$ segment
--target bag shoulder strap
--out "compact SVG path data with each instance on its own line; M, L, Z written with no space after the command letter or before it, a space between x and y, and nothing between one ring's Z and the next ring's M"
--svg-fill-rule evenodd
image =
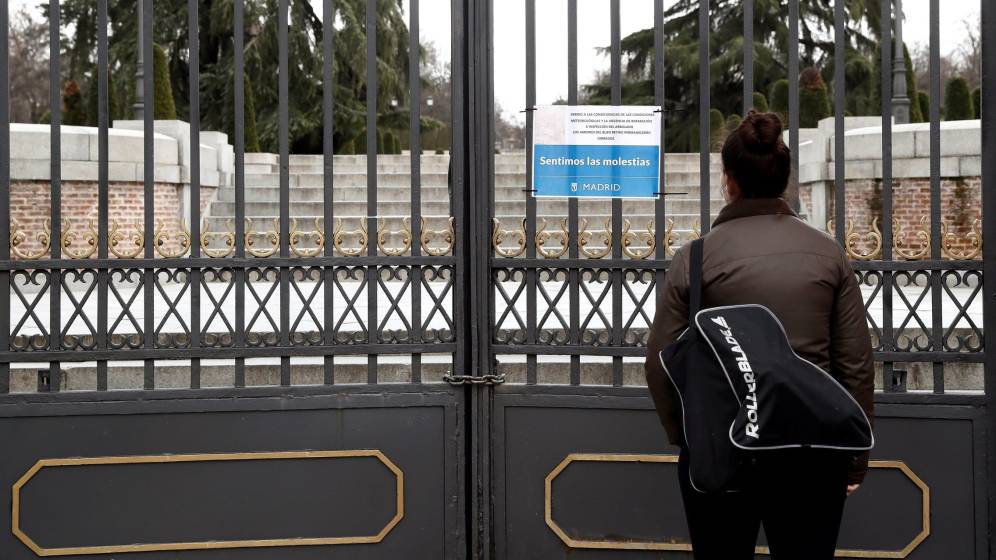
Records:
M693 325L695 316L701 308L702 302L702 279L704 239L698 238L691 243L689 262L689 278L690 282L689 287L690 296L689 303L689 325Z

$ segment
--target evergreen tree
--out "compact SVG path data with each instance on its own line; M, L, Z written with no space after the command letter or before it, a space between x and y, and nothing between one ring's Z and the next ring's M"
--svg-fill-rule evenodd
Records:
M99 93L96 72L94 72L87 85L86 92L87 122L87 126L97 127L99 123ZM109 124L118 119L124 118L120 104L118 88L114 78L114 74L109 72L108 75L107 93L108 101L108 120Z
M945 92L945 110L946 120L972 120L975 116L969 85L966 79L960 76L955 76L947 81Z
M972 95L975 118L980 119L982 115L981 104L981 89L982 88L978 87L973 90Z
M906 71L907 98L911 100L910 107L910 122L915 123L924 122L927 118L927 113L923 111L924 106L920 102L920 96L917 89L916 81L916 75L909 52L907 45L904 43L903 48Z
M698 15L700 0L677 0L665 9L663 31L667 62L664 72L664 80L667 135L667 149L671 151L689 151L697 141L690 128L699 119L693 118L698 112L698 50L699 40ZM710 27L711 105L725 114L740 112L743 105L743 2L739 0L710 0ZM787 75L787 9L785 0L755 0L754 13L755 41L754 46L754 80L758 91L769 91L775 82ZM654 85L655 33L652 27L625 36L621 42L625 65L622 104L634 104L653 99ZM821 67L833 56L833 42L826 40L826 33L833 30L834 6L825 0L800 0L799 44L801 66ZM866 0L845 0L848 11L846 36L850 48L863 53L873 52L876 45L880 11L877 3ZM582 94L594 104L608 103L611 88L607 77L600 76L594 82L584 87Z
M335 147L345 144L365 127L366 70L365 21L366 0L338 0L334 2L336 31L333 35L333 84L323 84L322 44L324 28L310 0L290 0L288 35L290 128L291 149L298 153L320 153L322 149L322 95L326 88L332 88L336 110L334 114ZM232 0L198 0L201 90L201 123L203 128L234 134L234 5ZM262 149L276 152L278 128L277 47L277 0L244 0L244 56L246 73L254 77L253 89L257 134ZM397 0L377 0L377 62L379 86L378 120L391 115L407 131L408 114L392 107L389 100L396 99L399 107L407 107L408 47L409 37L401 2ZM176 115L189 120L188 44L187 0L157 0L154 4L154 41L165 50ZM96 64L96 3L92 0L61 0L62 24L76 31L63 36L63 49L68 77L86 82ZM121 77L135 75L137 0L113 0L107 5L110 24L109 68ZM135 80L121 80L120 104L128 107L135 98Z
M922 122L928 122L930 117L930 97L927 92L918 90L916 99L922 118Z
M154 119L159 120L177 120L177 114L170 81L168 63L165 52L161 46L154 44L153 49L154 106Z

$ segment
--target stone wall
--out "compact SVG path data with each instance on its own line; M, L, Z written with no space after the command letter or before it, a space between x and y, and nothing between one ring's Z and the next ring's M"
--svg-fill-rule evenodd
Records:
M11 170L10 205L16 258L47 256L46 239L51 212L50 126L13 123L11 127ZM65 126L61 128L61 207L65 240L64 256L97 256L90 248L98 227L99 142L96 128ZM157 121L154 143L155 219L154 230L166 234L156 243L160 255L174 254L180 247L180 233L190 226L190 193L191 167L189 125L180 121ZM116 121L108 131L108 230L111 237L116 231L123 238L115 249L122 254L133 253L136 246L134 240L144 229L144 141L140 121ZM219 186L231 184L234 164L234 154L225 134L205 130L201 136L200 157L201 211L203 215Z
M977 252L981 227L981 132L979 120L941 122L940 169L942 230L945 234L941 244L945 257L960 258ZM931 200L930 177L930 123L893 125L891 170L893 177L893 216L896 233L896 258L916 258L929 249L923 236L929 236ZM882 210L882 131L878 117L845 118L845 215L854 232L862 236L856 247L863 255L873 251L875 243L869 232L881 230ZM799 194L801 210L813 225L824 228L834 216L835 180L834 122L832 118L820 122L818 128L800 130L800 153Z

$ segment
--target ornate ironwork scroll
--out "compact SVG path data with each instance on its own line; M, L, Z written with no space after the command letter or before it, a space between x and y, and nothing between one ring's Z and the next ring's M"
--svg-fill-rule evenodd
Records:
M624 221L622 237L622 249L625 255L634 259L645 259L653 254L656 244L656 240L654 232L654 219L649 220L645 231L635 232L630 232L631 224L628 219ZM635 245L641 243L641 238L646 247L641 249L636 248Z
M494 250L500 257L511 258L518 257L525 253L527 241L525 232L526 226L526 220L522 219L520 223L520 228L515 230L506 230L501 227L500 222L497 218L493 218L494 227L492 237L492 245ZM502 247L502 243L509 237L514 237L517 247L513 249L506 249Z
M611 228L611 220L607 217L604 223L604 230L591 232L587 231L588 222L586 218L582 218L580 224L578 242L581 253L588 258L599 259L606 257L611 251L613 242ZM601 236L605 247L592 247L593 237L596 235Z
M136 222L134 231L126 234L121 228L115 219L108 234L109 250L115 257L131 259L136 258L143 254L145 243L145 236L142 226Z
M541 223L537 230L535 237L536 248L538 253L545 258L559 258L568 252L569 240L568 223L567 218L563 218L560 222L560 231L546 232L547 220L541 218ZM556 237L558 247L551 249L546 248L550 241Z
M333 235L333 241L335 249L340 255L348 257L355 257L365 254L368 246L368 235L366 221L361 218L359 228L355 230L343 230L343 220L337 217ZM355 238L358 242L358 246L354 247L348 247L345 241L349 238Z
M325 238L321 224L321 218L314 218L314 229L310 231L302 231L298 229L298 222L296 218L292 218L289 237L288 241L290 250L295 256L302 257L314 257L321 254L324 248ZM301 244L309 239L313 247L305 247Z
M256 232L252 218L246 218L245 247L246 252L255 257L265 258L274 255L279 249L280 238L279 233L280 225L278 219L272 219L273 229L265 232ZM270 245L267 247L256 247L256 240L261 237Z

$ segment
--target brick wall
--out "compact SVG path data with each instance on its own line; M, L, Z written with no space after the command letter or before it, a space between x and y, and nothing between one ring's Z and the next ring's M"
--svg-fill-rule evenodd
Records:
M44 231L45 221L51 216L50 185L47 181L12 181L10 192L10 207L12 220L16 220L20 231L27 237L18 247L22 253L41 251L42 245L38 239L38 234ZM89 231L89 223L92 219L94 229L98 228L98 188L95 182L66 181L62 185L61 210L63 219L70 222L69 230L77 234L76 240L70 244L68 251L78 252L87 249L83 235ZM117 222L120 231L129 239L144 228L144 185L140 182L127 183L116 182L109 185L109 229ZM176 233L181 231L181 206L182 186L172 183L160 183L155 185L155 205L156 229L162 223L164 231L169 234L169 240L160 245L164 251L176 251L179 246ZM201 213L204 213L217 188L201 186ZM130 252L137 246L124 240L119 246ZM64 257L70 257L64 248Z
M950 235L952 252L963 254L972 250L974 239L968 235L974 233L973 224L981 218L981 179L977 177L945 178L941 181L941 213L943 226ZM923 246L923 241L915 232L922 230L930 231L930 180L926 178L905 178L893 180L893 217L897 222L897 227L906 234L902 252L914 253ZM855 233L865 233L871 231L873 218L879 218L879 229L881 229L881 181L876 179L852 179L845 182L846 217L853 223ZM803 184L800 188L800 200L803 212L810 212L812 207L812 187ZM832 181L827 188L827 215L832 218L834 214L834 194ZM862 252L870 251L871 244L867 239L858 245ZM901 259L901 255L897 253L894 258Z

